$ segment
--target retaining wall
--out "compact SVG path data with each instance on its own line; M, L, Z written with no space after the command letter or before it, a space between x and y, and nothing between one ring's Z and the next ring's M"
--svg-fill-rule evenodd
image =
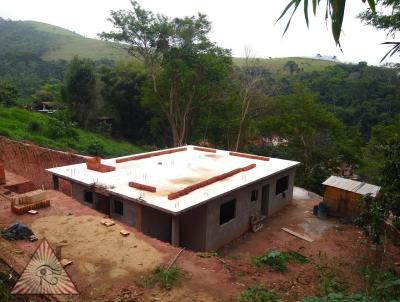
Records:
M22 176L32 181L36 188L41 188L43 184L45 189L51 188L52 185L51 176L45 169L61 166L86 162L85 161L85 157L75 153L58 151L38 146L31 143L20 142L11 140L4 137L0 136L0 160L4 165L5 169ZM62 182L60 185L60 189L70 195L70 189L67 182Z

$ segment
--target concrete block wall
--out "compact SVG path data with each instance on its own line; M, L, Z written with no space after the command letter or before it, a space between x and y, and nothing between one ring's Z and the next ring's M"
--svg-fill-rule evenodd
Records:
M72 182L71 183L71 196L75 199L89 207L94 208L95 208L95 204L94 201L92 205L92 203L88 203L84 201L84 191L86 190L90 190L90 189L80 184L79 184Z
M118 220L124 223L137 228L138 229L140 229L138 218L138 211L140 211L140 206L129 200L124 200L120 198L115 197L111 197L110 202L110 214L113 219ZM123 215L121 215L115 212L115 201L117 201L122 202L123 206Z
M295 176L295 169L293 169L276 175L272 178L270 180L270 204L268 214L269 216L275 213L281 209L283 207L289 203L290 203L293 197L293 191ZM288 188L289 189L285 191L285 196L284 198L282 194L275 195L276 184L277 180L285 176L289 176Z
M188 248L195 251L204 251L206 247L206 239L207 217L207 209L208 205L206 204L188 211L180 215L179 214L180 224L180 245Z
M141 213L141 230L144 234L158 239L165 242L170 242L171 238L171 228L172 216L164 212L152 208L147 206L143 206Z
M292 201L295 172L295 168L290 170L283 172L265 180L239 190L234 191L223 197L209 202L207 207L206 222L206 242L204 251L213 251L228 243L250 229L250 216L256 214L261 214L262 187L269 184L269 199L268 216L273 214ZM220 225L220 209L221 205L236 198L235 218L229 221L224 224ZM289 176L288 189L285 193L285 198L281 194L275 195L276 181L284 176ZM255 201L251 201L251 191L258 188L258 199Z

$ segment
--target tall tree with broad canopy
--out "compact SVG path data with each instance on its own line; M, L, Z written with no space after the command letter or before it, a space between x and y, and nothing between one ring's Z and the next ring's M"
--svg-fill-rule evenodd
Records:
M14 106L17 104L17 100L19 96L17 89L8 82L6 81L0 80L0 106L4 106L9 107Z
M231 69L232 61L229 51L218 47L210 41L207 36L211 29L211 25L205 15L200 14L196 16L170 19L162 15L155 15L150 11L142 9L136 1L131 1L132 7L131 11L122 10L112 11L110 19L117 31L99 34L101 38L122 43L129 53L143 63L151 79L151 87L145 91L144 103L150 108L154 108L155 114L160 109L167 120L171 130L174 146L185 144L194 113L194 112L206 107L209 100L213 98L222 91L222 87Z
M76 55L67 67L64 77L63 97L71 110L72 118L82 126L82 127L87 129L91 115L92 110L91 109L93 105L95 97L96 81L94 63L91 59L80 59Z

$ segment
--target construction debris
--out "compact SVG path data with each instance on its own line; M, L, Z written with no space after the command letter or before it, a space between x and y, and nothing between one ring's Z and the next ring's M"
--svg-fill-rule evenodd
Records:
M125 230L121 230L120 233L123 237L125 237L129 235L130 233L130 232Z
M39 238L35 235L31 235L30 237L29 235L29 241L32 242L39 240L37 239Z
M24 240L29 240L30 236L34 235L32 231L25 225L21 223L15 223L10 226L1 233L2 237L8 240L21 240L26 239Z
M61 262L60 263L64 269L67 265L68 266L72 264L74 262L68 259L63 259L59 261Z
M99 222L107 227L109 227L115 225L115 222L114 221L110 219L105 219L107 220L101 220L103 221Z
M302 235L291 230L286 228L282 228L282 230L286 232L291 234L292 235L302 239L309 242L313 242L314 240L311 238L307 236L303 235Z

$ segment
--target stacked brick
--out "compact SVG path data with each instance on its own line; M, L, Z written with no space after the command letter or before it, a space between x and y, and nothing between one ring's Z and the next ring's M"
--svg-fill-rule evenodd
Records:
M103 173L112 172L110 171L115 171L115 167L107 165L101 163L101 158L99 157L92 157L94 158L89 158L86 163L86 165L88 169Z
M268 157L259 156L250 154L235 152L231 151L230 153L229 151L229 155L234 156L246 158L259 160L268 161L271 159Z
M153 192L153 193L156 192L156 187L146 185L135 182L129 182L129 186L137 189L146 191Z
M46 197L46 192L41 190L34 190L36 191L29 192L12 197L11 202L11 208L12 212L21 215L31 210L38 209L50 206L50 201Z
M141 154L128 157L119 159L116 160L116 163L121 163L129 161L137 160L142 159L164 155L170 154L178 152L186 151L188 149L185 147L180 147L182 148L178 148L169 150L165 150L156 152Z
M175 199L188 194L191 192L216 182L227 178L239 173L250 170L256 167L256 163L255 165L254 163L247 166L240 168L235 169L217 176L212 177L208 179L189 186L183 189L176 192L171 193L168 195L168 199L171 200Z
M195 147L192 149L199 151L214 153L216 153L216 149L201 147Z

